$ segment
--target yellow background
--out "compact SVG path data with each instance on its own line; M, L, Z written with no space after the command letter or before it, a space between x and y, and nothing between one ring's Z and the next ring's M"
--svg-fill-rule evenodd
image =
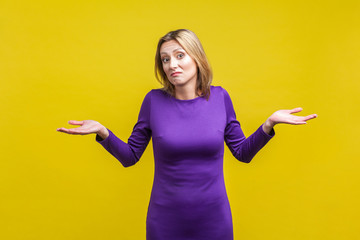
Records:
M359 165L360 23L360 1L264 1L94 1L29 1L1 0L0 5L0 119L1 123L0 174L0 239L145 239L145 219L152 184L154 168L151 143L140 161L134 167L124 168L95 141L95 135L73 136L57 132L56 128L69 126L67 120L95 119L113 131L118 137L126 141L136 121L143 97L151 89L160 87L153 74L155 49L159 37L171 30L186 28L193 30L200 38L214 70L213 85L222 85L230 94L239 120L246 135L250 135L276 110L303 107L302 115L317 113L319 117L302 126L279 125L275 127L276 135L250 164L239 163L226 148L224 164L225 179L233 216L235 239L259 240L360 239L359 228Z

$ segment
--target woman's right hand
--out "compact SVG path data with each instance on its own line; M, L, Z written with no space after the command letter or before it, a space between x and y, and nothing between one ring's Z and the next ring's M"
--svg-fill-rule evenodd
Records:
M97 134L103 139L108 138L109 134L108 130L102 125L98 122L93 120L85 120L81 121L71 120L67 123L74 125L81 125L80 127L68 129L66 128L58 128L57 131L69 134L78 135L83 135L90 134L94 133Z

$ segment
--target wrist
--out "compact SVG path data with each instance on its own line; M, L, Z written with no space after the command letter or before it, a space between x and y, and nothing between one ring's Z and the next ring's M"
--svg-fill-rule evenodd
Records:
M267 119L263 125L263 127L262 127L264 132L268 134L272 133L271 132L271 131L275 125L276 124L269 119Z
M105 140L109 135L109 132L106 127L102 127L97 133L97 135L98 135L103 139Z
M269 118L265 121L264 125L269 128L271 129L277 124L275 123Z

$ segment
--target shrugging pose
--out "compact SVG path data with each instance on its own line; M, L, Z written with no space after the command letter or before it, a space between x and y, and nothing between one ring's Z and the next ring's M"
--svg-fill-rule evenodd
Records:
M163 88L149 91L143 101L138 118L131 135L126 143L115 136L113 132L95 120L69 121L69 124L81 126L72 129L58 128L58 131L70 134L96 134L96 141L100 144L126 167L134 165L140 158L152 137L155 166L155 175L148 209L146 225L146 235L148 240L233 240L233 229L231 212L225 187L223 173L223 163L224 141L235 158L242 162L249 163L260 149L264 147L275 134L273 127L280 123L298 125L317 117L317 115L299 116L291 115L303 109L299 108L275 111L253 134L246 138L236 117L231 99L227 91L223 87L211 85L212 79L212 72L201 43L194 33L186 29L180 29L168 33L159 40L156 53L155 64L155 71L157 79L162 83Z

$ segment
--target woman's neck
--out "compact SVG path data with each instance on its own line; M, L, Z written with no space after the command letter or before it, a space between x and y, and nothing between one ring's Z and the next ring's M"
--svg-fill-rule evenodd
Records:
M199 94L197 94L195 89L194 87L190 88L189 87L187 88L175 87L175 98L181 100L188 100L193 99L199 96Z

